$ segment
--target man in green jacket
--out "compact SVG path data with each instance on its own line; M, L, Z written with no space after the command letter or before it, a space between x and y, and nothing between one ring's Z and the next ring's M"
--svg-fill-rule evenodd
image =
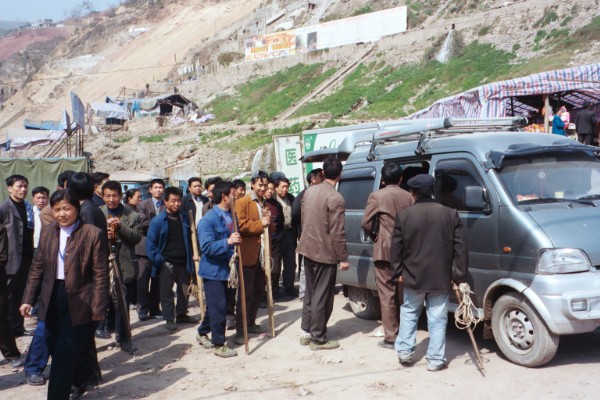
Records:
M126 297L128 309L131 301L136 299L137 278L138 272L137 258L135 254L135 245L141 241L140 218L136 212L122 205L121 201L122 197L122 192L121 183L114 181L108 181L102 186L103 199L106 204L100 207L107 220L109 242L115 243L116 258L121 270L123 280L127 293ZM136 351L137 347L128 348L127 340L124 329L123 319L119 308L115 303L115 317L116 339L122 351Z

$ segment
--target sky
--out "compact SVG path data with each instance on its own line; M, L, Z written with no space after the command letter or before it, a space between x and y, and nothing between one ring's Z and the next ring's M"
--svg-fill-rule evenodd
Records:
M0 0L0 20L37 22L40 19L44 19L48 18L58 22L70 16L74 8L81 8L82 0ZM91 0L95 11L101 11L119 4L122 0Z

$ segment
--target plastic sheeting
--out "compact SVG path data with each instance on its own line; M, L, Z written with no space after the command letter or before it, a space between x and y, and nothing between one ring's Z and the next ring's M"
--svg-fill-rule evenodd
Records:
M92 110L94 114L102 117L108 119L108 118L124 120L130 120L129 113L124 107L117 104L111 103L91 103L90 105Z
M66 132L62 130L32 130L20 128L12 128L8 130L3 146L6 150L19 150L27 148L34 145L47 145L61 138L61 136Z

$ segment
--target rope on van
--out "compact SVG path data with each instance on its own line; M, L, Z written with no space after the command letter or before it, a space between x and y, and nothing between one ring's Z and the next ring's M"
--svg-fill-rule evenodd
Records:
M457 328L462 330L470 328L475 329L476 325L481 321L479 314L471 299L471 294L475 294L470 289L469 283L461 283L459 286L454 288L459 302L458 306L455 312L455 324Z

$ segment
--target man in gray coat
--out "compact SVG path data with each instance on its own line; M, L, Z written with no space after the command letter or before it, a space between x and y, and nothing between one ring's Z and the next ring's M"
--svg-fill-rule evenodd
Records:
M14 336L22 336L26 333L30 334L34 332L26 332L24 326L24 320L19 311L29 272L32 263L34 222L33 208L25 199L28 193L28 181L23 175L12 175L6 179L7 188L9 193L9 198L0 205L0 223L6 227L8 242L8 258L5 268L7 281L8 311L10 326Z
M400 282L404 283L404 302L401 307L399 332L395 345L400 363L404 365L412 365L416 339L417 323L425 302L430 339L426 356L428 371L437 371L446 367L445 348L445 338L448 315L449 294L453 281L459 283L465 281L468 255L463 233L463 226L456 210L437 203L433 200L434 177L422 173L410 179L407 183L416 203L399 214L394 227L391 252L392 264L396 276L400 276Z
M335 187L339 180L342 169L341 160L331 156L324 161L323 168L325 181L306 190L302 200L302 234L296 251L305 258L306 290L304 298L301 327L304 333L301 337L301 345L310 345L311 350L332 349L339 347L338 341L326 339L327 324L333 309L337 264L343 272L349 268L345 234L345 202L342 196L336 191Z
M374 242L373 249L373 260L375 267L375 277L381 309L384 338L377 344L381 347L394 349L394 343L398 333L400 305L402 304L402 285L397 282L391 282L393 272L390 260L390 252L392 237L392 232L397 215L403 210L414 204L411 194L399 187L402 170L396 162L389 162L382 167L382 178L385 184L384 188L373 193L369 196L361 224L364 229ZM377 235L373 238L373 224L377 225L376 219L379 225Z

